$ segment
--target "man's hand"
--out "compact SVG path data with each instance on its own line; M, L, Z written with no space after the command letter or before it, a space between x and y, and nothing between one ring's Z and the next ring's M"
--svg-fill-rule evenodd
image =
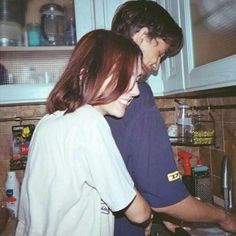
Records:
M220 222L219 223L220 227L221 227L225 230L231 232L236 232L236 215L232 214L229 212L225 212L225 219Z
M168 230L174 233L176 228L181 227L179 225L172 223L168 221L162 221L162 222Z

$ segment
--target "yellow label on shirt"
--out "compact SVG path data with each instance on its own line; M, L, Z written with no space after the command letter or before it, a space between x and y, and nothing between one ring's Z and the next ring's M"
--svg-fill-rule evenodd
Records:
M167 175L169 182L175 181L176 180L180 178L180 175L178 171L176 171Z

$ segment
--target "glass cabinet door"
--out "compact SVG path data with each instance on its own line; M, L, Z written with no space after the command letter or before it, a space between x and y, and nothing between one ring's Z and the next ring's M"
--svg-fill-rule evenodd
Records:
M191 5L192 29L192 33L194 56L194 64L196 67L202 65L207 64L214 61L234 55L236 52L236 0L191 0L190 7Z
M4 5L8 1L2 0L0 3L0 91L0 104L41 102L45 102L49 93L53 87L55 83L60 77L70 57L72 51L77 40L76 35L74 7L74 0L56 0L52 1L44 0L13 0ZM14 3L25 2L21 7ZM9 24L12 20L13 24ZM3 8L4 12L1 11Z
M181 7L181 26L182 26L185 39L185 43L183 48L184 76L187 85L185 90L189 92L233 86L236 86L236 69L235 65L236 61L236 46L235 42L236 38L235 17L236 0L187 0L183 1L179 0ZM234 22L232 27L232 21Z

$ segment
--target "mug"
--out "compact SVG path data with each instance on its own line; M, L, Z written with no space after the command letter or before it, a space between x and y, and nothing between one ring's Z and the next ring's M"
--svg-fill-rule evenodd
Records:
M27 29L28 45L29 46L40 46L41 44L41 27L39 23L29 23L29 25L28 23L26 27Z

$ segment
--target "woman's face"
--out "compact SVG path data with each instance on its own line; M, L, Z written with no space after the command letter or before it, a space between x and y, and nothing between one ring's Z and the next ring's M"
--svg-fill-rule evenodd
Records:
M133 99L135 97L139 95L138 82L140 78L141 76L142 78L142 72L141 57L138 61L138 62L133 71L132 77L131 77L129 85L127 89L118 99L113 101L113 102L106 104L98 105L94 106L96 110L97 110L104 115L110 115L119 118L123 117L125 113L126 109ZM106 88L106 85L109 81L109 77L102 86L102 90Z

